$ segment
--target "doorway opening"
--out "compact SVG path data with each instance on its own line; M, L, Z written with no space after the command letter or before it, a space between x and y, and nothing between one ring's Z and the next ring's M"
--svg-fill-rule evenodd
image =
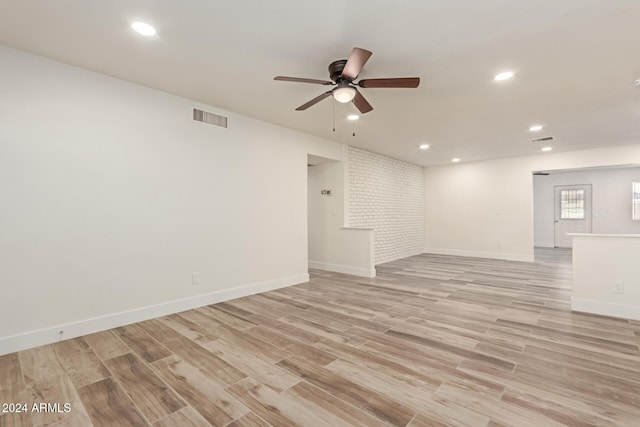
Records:
M324 257L329 250L331 230L342 227L343 194L342 181L343 175L341 162L335 160L314 155L308 154L307 159L307 232L308 260L315 261Z
M567 248L568 252L572 246L572 239L566 233L633 234L640 234L640 221L634 219L634 201L640 198L634 190L633 182L640 182L640 165L634 164L555 170L533 171L533 218L534 254L541 248Z

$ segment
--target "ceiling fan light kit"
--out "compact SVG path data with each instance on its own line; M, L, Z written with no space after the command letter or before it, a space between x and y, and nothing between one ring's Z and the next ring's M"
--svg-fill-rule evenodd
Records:
M333 89L332 93L335 100L340 103L346 103L351 102L354 98L356 94L355 88L346 85Z
M338 86L337 87L320 95L297 108L298 111L303 111L330 96L340 103L352 102L362 115L374 109L357 88L418 88L420 81L420 77L365 79L355 82L363 67L373 53L370 51L356 47L352 51L348 59L333 61L328 68L330 80L325 80L280 76L275 77L274 80Z

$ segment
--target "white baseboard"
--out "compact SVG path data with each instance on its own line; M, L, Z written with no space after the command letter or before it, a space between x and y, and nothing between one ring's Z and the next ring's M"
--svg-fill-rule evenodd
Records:
M87 319L10 336L0 338L0 355L6 354L81 336L154 318L246 296L290 286L310 281L308 273L245 285L235 288L218 291L159 304ZM62 338L59 331L64 331Z
M620 318L635 320L640 320L640 306L615 303L592 300L572 297L571 309L574 311Z
M393 257L386 259L384 259L378 262L376 262L376 265L384 264L385 263L414 256L423 254L425 252L419 251L421 252L417 252L409 254L408 254L398 257Z
M503 260L527 262L534 262L534 257L533 253L529 255L494 252L474 251L431 248L425 248L424 253L444 255L460 256L480 258L500 259Z
M376 272L375 267L370 269L357 267L347 266L337 264L333 264L321 262L309 261L308 264L309 268L342 273L365 277L376 277Z
M550 248L554 248L555 247L555 243L554 242L548 243L550 242L534 242L534 247Z

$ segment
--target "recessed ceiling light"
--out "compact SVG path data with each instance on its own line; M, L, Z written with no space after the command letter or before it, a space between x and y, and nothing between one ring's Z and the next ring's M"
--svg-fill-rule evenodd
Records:
M459 158L452 158L452 162L455 163L461 162L460 161L461 159Z
M137 21L137 22L132 23L131 26L133 30L142 35L147 36L153 36L157 34L156 29L152 26L144 22Z
M349 120L354 121L359 119L360 117L358 115L354 114L350 115L348 115L347 118Z
M507 80L513 77L514 76L514 72L510 71L506 71L496 75L494 78L495 80L500 81Z
M429 148L430 147L429 144L421 144L419 147L420 149L425 150Z
M534 132L535 132L539 131L543 129L543 126L541 125L534 125L529 128L529 131Z
M548 147L543 147L541 150L541 151L546 152L548 152L552 150L554 148L550 147L546 146Z

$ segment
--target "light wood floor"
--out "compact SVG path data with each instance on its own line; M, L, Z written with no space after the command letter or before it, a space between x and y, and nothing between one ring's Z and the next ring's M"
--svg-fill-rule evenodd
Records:
M377 266L379 276L372 280L314 270L310 283L223 303L0 357L0 402L72 403L70 413L28 413L0 415L0 425L143 426L321 426L357 425L440 426L640 426L640 323L569 312L570 268L566 251L538 250L538 264L428 255L421 255Z

